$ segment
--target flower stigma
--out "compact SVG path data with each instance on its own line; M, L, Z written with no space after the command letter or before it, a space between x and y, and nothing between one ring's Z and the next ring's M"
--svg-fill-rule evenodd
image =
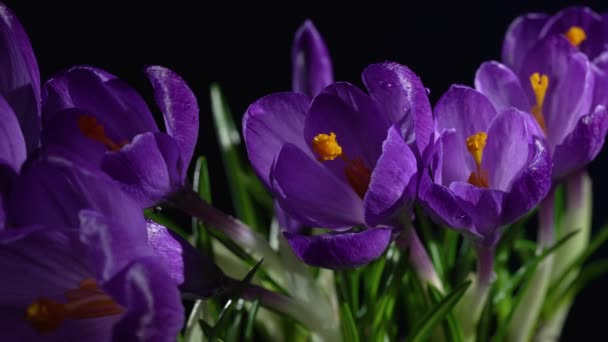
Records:
M536 72L529 76L530 83L536 99L536 104L531 108L531 112L539 125L546 135L546 125L542 109L544 102L545 97L549 84L549 80L547 75Z
M568 31L564 34L565 37L573 46L578 47L582 42L586 40L587 37L585 32L581 27L577 26L571 26Z
M485 188L489 188L488 171L481 168L481 164L483 156L483 149L485 148L487 139L487 133L483 132L479 132L469 136L466 140L466 145L467 149L474 159L476 164L476 171L472 171L469 177L468 182L473 185L478 187Z
M358 157L354 159L350 159L343 153L343 149L339 144L335 133L331 132L330 134L319 134L314 137L312 143L312 149L318 155L318 160L322 162L331 161L339 157L344 160L345 164L344 172L347 180L352 189L357 193L360 198L363 198L369 187L369 184L371 180L371 172L362 159Z
M104 317L119 314L123 312L123 308L119 305L108 295L103 290L99 288L95 280L88 278L80 283L78 288L69 290L64 294L68 302L64 303L46 298L40 298L31 303L27 308L25 318L34 328L38 332L42 334L48 333L54 331L59 328L65 319L84 319Z
M127 142L120 144L117 143L108 137L105 132L104 126L98 122L95 117L87 115L81 115L78 119L78 127L83 134L88 138L102 143L111 151L119 151Z

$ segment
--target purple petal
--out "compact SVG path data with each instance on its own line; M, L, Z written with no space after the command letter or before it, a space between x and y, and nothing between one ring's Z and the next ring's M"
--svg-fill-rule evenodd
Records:
M377 102L386 117L394 124L399 125L402 136L410 146L415 143L418 155L421 156L431 141L433 133L433 122L431 108L426 90L419 77L407 67L393 62L385 62L368 66L363 72L363 81L372 96Z
M135 137L132 142L117 152L108 153L104 159L102 166L103 170L119 183L123 189L135 198L141 207L149 207L170 195L181 187L184 181L182 177L185 167L174 139L162 133L146 133Z
M516 72L517 74L523 64L523 59L527 54L528 50L534 46L539 38L539 33L549 18L547 15L538 13L529 13L516 18L510 25L505 36L502 48L502 62Z
M184 80L178 75L169 69L159 66L151 66L146 69L146 73L154 89L154 94L157 105L163 113L167 134L175 139L181 153L182 159L186 165L190 164L197 140L199 125L199 108L196 98ZM183 170L183 178L185 178L186 167Z
M277 218L279 226L282 230L284 230L295 233L300 233L304 228L303 224L298 221L292 217L281 207L279 203L275 199L274 204L274 209L275 217Z
M418 177L417 170L417 159L412 151L405 142L396 127L390 127L388 135L382 147L383 151L372 173L370 184L364 199L365 213L365 219L368 226L373 227L386 222L406 207L411 206L416 198Z
M348 158L353 159L360 158L369 169L373 169L381 153L382 145L389 127L388 121L380 112L375 102L366 94L358 88L348 83L334 83L323 90L313 101L305 121L304 136L306 143L310 145L317 134L329 134L333 131L336 135L338 143L342 146L343 154ZM343 160L336 160L323 163L339 177L345 180Z
M10 230L0 233L0 269L4 277L11 280L0 282L1 291L4 295L0 299L0 307L4 308L11 307L24 308L39 297L56 298L62 298L67 289L78 287L78 285L84 278L92 276L86 261L85 249L78 247L78 232L45 227L42 229L36 229L21 237L16 239Z
M486 132L496 114L494 107L484 95L469 87L454 84L440 99L436 105L435 109L436 131L440 134L446 131L453 130L453 134L447 135L443 144L443 158L445 158L442 171L443 175L443 184L448 185L453 181L465 181L475 168L475 161L466 148L466 139L473 134L480 132Z
M284 232L285 237L297 256L304 262L313 266L334 269L339 269L352 268L364 265L376 259L382 255L390 243L392 230L387 228L376 228L357 233L328 233L320 235L310 236L305 236L288 232Z
M504 203L502 222L506 225L515 221L528 212L542 200L547 194L551 186L551 171L552 165L551 158L548 147L544 139L535 137L530 145L529 158L526 169L518 176L511 186Z
M597 66L592 64L591 66L594 76L595 81L594 85L593 106L602 105L608 105L608 69L604 70Z
M587 54L590 59L593 58L605 50L608 43L608 28L605 26L601 16L587 7L569 7L559 12L550 18L540 33L541 38L553 35L564 35L573 26L577 26L585 30L586 38L579 46L580 50Z
M85 169L57 156L43 156L38 160L33 162L23 170L16 182L8 202L9 208L9 221L16 226L23 226L40 224L52 226L80 227L79 211L83 209L93 210L107 217L111 217L128 227L136 227L142 224L141 208L106 175L94 169Z
M277 93L262 98L250 105L243 118L243 134L249 159L256 173L267 187L271 188L269 177L272 165L284 144L288 142L297 146L304 151L308 151L308 147L303 138L305 116L310 104L309 98L304 95L293 93Z
M427 214L436 222L440 224L449 226L455 229L470 228L472 225L471 217L460 207L458 202L453 193L445 186L440 183L435 183L429 174L429 170L425 167L421 175L418 197ZM445 132L434 145L431 161L433 176L436 182L441 181L442 177L437 175L437 170L441 170L443 159L445 155L443 149L445 136L450 134L450 132ZM444 180L442 184L447 184Z
M292 87L293 91L312 97L319 93L321 90L333 82L333 68L326 44L314 25L311 20L306 20L300 27L296 33L293 44L291 53L292 63Z
M513 108L509 108L497 116L490 126L488 132L487 144L483 152L482 169L488 170L489 178L490 188L508 192L512 183L527 165L528 161L529 141L531 140L531 136L526 126L526 116L530 115Z
M498 62L492 61L483 63L476 72L475 79L475 88L486 96L493 104L497 112L501 112L505 109L511 107L515 107L521 110L529 111L532 106L529 101L525 93L519 80L512 70Z
M284 145L276 161L271 178L273 182L276 197L280 205L284 209L292 216L303 223L314 227L333 228L341 228L364 223L363 202L347 184L333 175L328 169L323 167L296 146L288 143Z
M565 138L561 144L556 147L553 156L554 167L553 176L554 179L561 179L570 173L584 166L593 160L601 150L603 145L608 128L608 112L605 106L597 106L593 112L580 118L572 132Z
M152 221L147 221L148 243L165 267L171 277L180 288L182 295L187 295L199 298L207 298L212 296L224 289L227 285L227 280L223 273L208 257L197 250L185 240L165 227Z
M17 177L17 174L14 169L10 166L6 164L0 163L0 232L2 232L6 225L8 197L14 184Z
M88 210L81 210L78 215L80 220L80 239L89 249L91 260L95 261L96 278L105 281L109 280L133 261L139 258L153 255L152 249L148 246L145 225L142 213L133 213L136 217L139 224L128 226L110 217L106 217L94 211Z
M45 149L52 148L60 148L68 153L71 159L77 158L94 167L99 169L102 160L108 148L101 142L89 138L80 130L78 122L81 117L85 114L82 110L75 108L71 108L63 110L52 117L45 125L41 135L41 142ZM100 118L95 118L97 122L103 125L104 121ZM114 141L116 139L109 138Z
M102 288L127 310L115 327L112 340L119 341L174 341L184 322L184 311L178 289L175 283L155 257L148 257L136 261L117 275L107 283Z
M485 245L494 245L500 236L499 228L503 225L502 220L502 215L503 203L506 196L505 192L499 190L479 188L466 182L455 182L450 185L450 190L456 198L461 208L471 217L473 226L474 232L482 237L481 243Z
M608 51L604 52L593 59L593 64L594 64L600 69L605 72L608 72ZM607 26L608 24L608 19L604 19L607 21Z
M45 83L43 94L43 119L46 124L57 112L67 108L79 108L96 117L103 119L106 124L105 129L110 134L118 137L118 141L129 141L138 134L158 131L152 115L147 105L139 93L123 81L105 71L89 66L78 66L56 75Z
M17 117L10 106L0 94L0 163L9 165L14 171L18 172L26 158L27 154L25 142Z
M19 122L28 151L35 149L38 145L40 125L40 77L37 62L29 39L24 29L14 14L4 4L0 3L0 62L3 72L3 76L0 82L0 93L6 100L16 115Z
M588 60L584 54L577 52L567 40L561 36L553 36L546 39L530 50L523 66L520 78L523 82L528 82L525 88L531 103L535 103L533 91L528 80L531 75L536 72L548 75L549 85L543 107L543 113L545 120L548 134L547 139L552 149L562 141L566 134L571 131L578 120L582 115L589 113L593 99L594 83L593 73Z

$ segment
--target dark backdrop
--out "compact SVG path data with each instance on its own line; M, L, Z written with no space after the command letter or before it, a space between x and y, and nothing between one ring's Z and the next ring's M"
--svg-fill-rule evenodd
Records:
M295 31L305 18L311 18L327 41L333 61L336 79L361 84L360 73L367 64L391 59L407 65L420 75L435 101L453 83L472 84L474 72L482 61L499 58L503 35L511 20L518 15L530 11L554 12L565 6L581 3L561 1L534 2L530 1L471 4L464 5L459 1L451 1L446 5L436 1L404 1L385 3L371 1L361 4L351 1L340 4L329 3L313 4L307 1L258 5L217 1L164 1L162 5L142 0L139 7L105 1L48 1L12 0L6 2L17 14L30 36L39 62L43 80L57 71L75 64L92 64L106 69L128 81L150 99L151 91L141 70L147 64L160 64L174 69L184 77L197 94L201 110L201 129L198 152L210 157L214 197L224 210L231 210L210 114L208 87L211 82L220 82L235 115L238 119L252 101L270 92L290 90L290 46ZM567 323L565 340L603 334L606 315L602 312L608 301L605 293L608 283L607 276L586 289L578 299ZM608 181L602 177L608 167L608 151L604 151L590 167L595 184L595 227L608 218L604 203ZM587 3L598 12L608 12L608 2ZM604 246L599 256L608 257L608 246Z

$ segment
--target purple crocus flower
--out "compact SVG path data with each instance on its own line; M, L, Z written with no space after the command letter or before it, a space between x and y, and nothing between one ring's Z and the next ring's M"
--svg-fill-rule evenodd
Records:
M8 340L91 340L173 341L183 323L183 309L177 285L148 243L145 221L138 205L105 175L94 170L77 168L70 162L55 156L43 156L28 165L16 181L9 203L8 228L0 234L0 267L7 281L1 282L3 296L0 300L1 329L3 337Z
M529 49L526 57L522 59L517 69L512 69L497 62L489 62L482 64L476 74L475 85L478 90L485 94L499 111L511 106L530 113L535 118L542 130L539 134L545 134L553 161L553 178L559 180L593 160L602 148L608 127L608 113L606 109L607 103L600 99L608 95L608 87L602 88L599 97L597 84L603 82L594 71L595 67L588 60L586 56L561 35L553 35L539 41Z
M499 228L514 221L529 211L547 194L551 183L550 169L551 165L549 150L544 140L535 136L535 126L526 113L510 108L497 112L491 103L483 94L466 86L454 85L439 100L434 111L438 138L421 178L419 197L427 212L438 222L461 231L475 239L479 245L489 247L496 243L500 235Z
M182 79L169 69L157 66L146 67L146 73L153 86L156 103L163 114L167 133L160 132L146 103L138 93L123 81L105 71L90 66L77 66L55 76L45 84L43 95L43 144L59 146L80 158L100 167L113 178L119 182L124 189L135 197L143 208L157 203L183 187L186 177L187 168L192 157L198 134L198 107L195 97Z
M593 73L595 80L594 86L593 105L608 105L608 22L607 15L600 15L586 7L569 7L552 16L536 13L526 14L515 19L508 29L503 45L502 54L503 63L509 67L519 76L524 65L539 42L550 37L562 37L576 50L586 55L590 62L590 69ZM537 60L543 56L536 56ZM549 80L550 84L555 80Z
M306 20L299 28L296 33L294 39L291 52L292 66L292 91L306 95L312 98L327 86L334 82L333 73L333 68L327 47L321 35L314 25L311 20ZM297 232L303 229L303 225L299 222L291 217L282 209L276 200L274 203L276 217L280 226L287 231Z
M428 102L426 111L416 102L418 94L427 94L418 77L406 67L388 62L370 66L364 72L363 77L371 96L349 83L335 83L328 86L311 100L307 96L296 93L278 93L269 95L253 103L248 109L243 120L244 137L249 157L255 171L267 187L272 191L280 205L290 215L307 226L331 229L330 233L306 237L294 231L284 233L295 253L304 261L312 265L330 268L342 268L362 265L380 256L388 246L392 231L389 226L398 214L411 205L416 196L418 142L423 149L430 140L430 131L409 129L403 126L431 118ZM420 138L411 149L402 137L403 132L413 135L418 133ZM404 116L415 116L409 120L403 120ZM352 225L363 228L348 230Z

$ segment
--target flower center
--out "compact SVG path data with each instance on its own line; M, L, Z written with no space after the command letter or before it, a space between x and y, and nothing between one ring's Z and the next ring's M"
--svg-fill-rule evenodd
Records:
M331 132L329 135L325 134L319 134L313 138L312 147L314 152L318 155L318 159L321 161L326 161L333 160L338 157L342 156L342 147L338 144L335 133Z
M312 143L312 149L318 155L318 160L322 162L331 161L339 157L343 159L346 165L344 171L347 180L352 189L362 198L363 198L368 189L371 178L371 171L360 157L354 159L350 159L343 153L343 149L339 144L335 133L331 132L330 134L319 134L314 137Z
M587 37L585 32L581 27L577 26L573 26L569 28L569 29L564 35L566 38L573 46L578 47L582 42L586 40Z
M473 185L483 188L489 188L489 176L487 170L481 169L481 164L483 156L483 149L485 148L487 139L487 133L483 132L479 132L470 136L466 139L466 143L467 149L474 159L476 164L476 171L472 171L469 177L468 182Z
M546 125L544 117L542 110L546 93L548 88L549 82L548 76L544 74L540 74L536 72L529 76L531 86L535 95L536 100L536 104L532 107L531 112L541 128L546 135Z
M81 282L78 288L69 290L65 294L67 301L66 303L59 302L46 298L40 298L33 302L27 307L26 312L25 319L33 326L35 330L42 334L51 332L59 328L62 323L65 319L84 319L104 317L119 314L123 312L123 308L102 290L98 286L95 280L88 278Z
M116 143L106 135L105 130L103 125L98 122L95 117L87 115L81 115L78 119L78 127L85 136L90 139L103 143L109 150L114 151L119 151L125 145L129 143L127 142L120 144Z

